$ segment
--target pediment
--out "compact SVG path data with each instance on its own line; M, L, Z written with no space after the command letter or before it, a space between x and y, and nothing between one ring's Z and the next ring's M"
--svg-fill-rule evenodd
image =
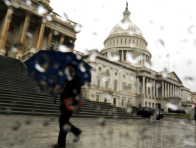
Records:
M175 72L172 72L168 74L168 77L174 80L180 82L178 83L182 83L178 76L177 76Z

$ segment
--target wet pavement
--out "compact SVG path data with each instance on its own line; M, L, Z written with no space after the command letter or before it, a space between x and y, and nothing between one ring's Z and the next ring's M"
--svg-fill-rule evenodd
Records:
M74 136L70 132L67 137L67 148L162 148L179 148L196 147L196 127L194 121L170 118L167 118L157 121L146 119L135 120L135 119L126 120L114 119L106 119L100 118L96 119L90 118L72 118L70 122L83 130L79 143L72 143ZM16 148L51 148L51 145L56 143L59 130L57 117L42 117L28 116L4 115L0 115L0 148L7 148L11 147Z

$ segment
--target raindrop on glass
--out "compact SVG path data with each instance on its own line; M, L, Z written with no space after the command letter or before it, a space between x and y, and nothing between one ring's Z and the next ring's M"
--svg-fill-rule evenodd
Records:
M4 1L7 6L11 6L11 4L9 0L4 0Z
M67 45L59 45L59 50L62 52L70 52L72 47Z
M67 22L69 19L67 14L66 13L62 13L64 14L62 20L63 22Z
M55 30L53 33L55 35L59 35L59 32Z
M48 55L44 54L40 55L40 56L36 58L35 64L35 68L39 71L42 72L46 72L50 65L50 57Z
M44 15L44 14L48 13L48 10L46 9L41 5L39 5L37 9L37 13L40 15Z
M29 7L32 3L31 0L26 0L26 3Z
M71 126L69 124L65 124L64 126L63 124L63 129L65 132L69 132L71 130Z
M46 18L42 18L42 22L44 23L48 23L47 22Z
M99 117L97 121L98 124L102 126L105 126L106 122L106 119L103 117Z
M113 52L109 52L111 51L107 52L107 56L110 61L119 61L120 59L119 55Z
M85 66L85 63L81 62L79 65L79 67L82 72L86 72L86 70L84 66Z
M26 32L26 36L30 38L32 38L33 37L31 33L30 32Z
M76 32L80 32L82 28L82 25L81 24L77 24L74 28L74 29Z
M191 34L195 34L196 32L196 25L192 25L188 28L188 32Z
M47 21L52 21L53 19L51 15L47 14L46 17Z
M12 130L16 131L21 127L21 123L18 121L14 122L14 125L12 126Z
M158 39L156 42L157 49L158 47L159 49L164 47L165 45L164 41L162 39Z
M98 50L93 50L89 51L89 60L91 61L95 61L96 58L99 54Z

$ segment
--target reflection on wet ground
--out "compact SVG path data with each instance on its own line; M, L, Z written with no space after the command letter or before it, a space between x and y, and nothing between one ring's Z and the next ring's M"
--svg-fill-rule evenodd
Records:
M89 118L72 118L71 121L72 123L82 129L83 131L80 141L77 143L72 143L73 137L72 133L68 134L67 141L67 148L131 148L129 147L138 148L179 148L196 147L196 127L194 121L178 119L168 118L159 121L155 121L143 119L137 120L132 119L128 120L112 119L106 119L101 118L97 119ZM58 117L43 117L21 116L17 116L9 115L11 116L0 115L0 148L14 147L15 148L47 148L51 147L51 145L56 143L59 129L58 124ZM103 121L106 124L102 124Z

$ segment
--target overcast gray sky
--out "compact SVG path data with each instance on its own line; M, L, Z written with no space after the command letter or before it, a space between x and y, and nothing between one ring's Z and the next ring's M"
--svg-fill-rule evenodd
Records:
M143 36L148 43L147 49L151 52L153 65L152 68L157 71L162 71L166 67L168 67L168 59L165 55L169 54L169 71L175 71L185 86L191 89L191 91L196 91L196 57L196 12L194 0L127 0L129 5L128 8L131 13L130 20L141 29ZM118 23L119 23L123 16L122 14L126 6L126 0L56 0L51 0L51 5L55 11L63 17L63 13L66 13L70 20L81 24L82 28L81 32L77 34L77 39L75 49L76 50L83 52L87 49L89 50L93 49L97 49L100 51L103 47L103 43L109 34L110 30ZM191 77L194 81L189 81L184 78ZM164 43L164 46L158 43L161 39Z

